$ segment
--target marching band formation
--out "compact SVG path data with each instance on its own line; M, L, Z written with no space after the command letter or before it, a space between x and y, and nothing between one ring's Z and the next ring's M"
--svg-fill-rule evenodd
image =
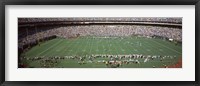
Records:
M153 61L154 60L161 61L161 62L165 59L173 59L177 57L175 56L164 56L156 55L158 56L154 55L153 56L149 55L145 55L133 54L131 55L93 55L77 56L65 56L61 57L59 56L51 57L47 57L41 56L32 58L24 57L21 59L26 59L28 61L36 61L38 60L42 66L43 67L53 67L60 62L58 61L61 60L67 60L71 59L72 60L77 61L77 64L82 65L90 63L101 64L105 64L106 67L120 67L124 65L133 64L137 64L139 65L141 63L145 63L151 60ZM168 66L166 65L165 65L166 67Z

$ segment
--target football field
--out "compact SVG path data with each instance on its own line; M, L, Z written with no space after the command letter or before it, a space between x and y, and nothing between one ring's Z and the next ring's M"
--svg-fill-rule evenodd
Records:
M146 62L145 63L145 58L140 58L136 59L141 63L139 64L132 63L130 64L125 64L119 67L120 68L151 68L154 66L157 68L164 67L165 65L169 66L177 63L180 58L181 60L182 52L182 45L180 44L176 45L175 43L167 41L167 40L153 38L137 37L91 37L87 36L89 37L80 37L71 39L57 38L45 42L41 42L41 44L34 47L24 53L25 58L24 62L29 66L27 67L40 68L46 67L55 68L107 68L107 67L104 63L99 61L108 61L109 59L110 58L99 57L101 58L96 58L91 61L89 60L89 56L94 55L100 55L98 56L105 55L134 55L132 54L142 55L149 56L147 55L154 56L160 56L164 57L165 55L165 57L161 62L161 58L151 59ZM79 64L80 61L77 59L71 59L67 58L61 59L56 59L56 62L52 61L53 62L45 62L42 60L52 57L69 57L71 56L84 57L84 64ZM35 58L36 57L40 57L43 59L34 60L30 60L31 58ZM120 59L123 60L128 60L126 59Z

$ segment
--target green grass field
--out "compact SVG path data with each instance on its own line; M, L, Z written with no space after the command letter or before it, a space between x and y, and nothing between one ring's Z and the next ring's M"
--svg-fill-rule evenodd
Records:
M58 38L47 41L40 44L32 48L23 54L25 55L26 60L22 60L29 66L27 67L42 68L46 65L51 65L48 67L55 68L107 68L107 66L103 63L98 63L98 61L104 60L108 62L109 58L97 58L92 61L94 62L88 62L89 60L88 56L93 55L126 55L135 54L150 55L154 55L169 56L162 61L158 58L144 62L145 58L140 58L137 60L141 63L139 64L132 63L128 64L124 64L118 68L151 68L154 66L158 68L162 67L165 65L169 66L170 65L176 64L179 59L181 59L182 53L182 44L176 45L172 42L166 41L167 40L149 38L139 37L122 37L124 38L116 37L107 38L103 37L81 37L77 38L71 39ZM77 59L58 59L56 60L57 62L53 64L51 63L41 61L46 58L52 57L56 57L55 56L63 57L65 56L69 56L86 57L84 60L85 64L78 64L79 60ZM36 57L42 57L44 59L37 60L27 60L27 58L31 59ZM127 60L125 59L120 59L123 60Z

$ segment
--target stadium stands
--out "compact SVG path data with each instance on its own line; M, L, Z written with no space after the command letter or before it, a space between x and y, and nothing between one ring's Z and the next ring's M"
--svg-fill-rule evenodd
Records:
M25 52L32 47L36 45L40 45L40 41L41 42L53 39L57 37L62 38L69 39L76 38L80 36L85 36L106 37L122 37L137 36L148 37L152 38L153 37L157 37L164 38L169 40L178 42L182 43L182 18L172 18L158 17L152 18L154 17L147 18L149 17L131 18L126 17L122 18L112 17L105 18L101 17L95 18L90 17L88 18L83 18L76 17L72 18L18 18L18 58L20 58L21 53ZM43 59L42 62L40 63L57 63L56 59L55 61L53 60L58 58L56 57L52 57L52 59ZM41 57L36 57L30 60L36 60L41 59L42 59ZM133 61L138 64L139 61ZM42 64L46 67L47 64ZM19 63L21 63L21 60L19 60Z
M106 24L87 24L87 22L114 22L112 23L121 22L129 23L132 22L143 22L160 23L164 23L169 24L167 23L174 24L182 24L182 18L154 18L150 17L150 18L146 17L142 18L122 18L110 17L108 18L19 18L18 20L19 24L18 37L18 43L20 48L24 47L26 45L31 45L36 44L41 40L50 38L48 37L56 36L66 38L72 38L77 36L77 34L80 36L128 36L137 35L144 36L148 36L152 37L153 36L157 36L175 40L181 42L182 40L182 31L181 27L172 27L164 26L146 25L122 24L114 24L110 23L105 25ZM61 24L62 25L55 23L58 22L72 22L65 25ZM86 22L86 23L79 25L81 24L73 23L74 22L81 22ZM38 25L42 23L41 22L46 23L43 25ZM19 26L21 25L22 27Z

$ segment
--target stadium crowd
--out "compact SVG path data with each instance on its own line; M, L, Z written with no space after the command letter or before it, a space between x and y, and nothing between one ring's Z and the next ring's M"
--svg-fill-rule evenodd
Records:
M72 26L64 26L52 28L53 27L36 27L28 29L27 29L21 32L19 32L18 43L19 43L19 47L21 47L24 45L28 44L35 43L39 40L53 36L55 36L65 38L70 38L77 37L77 35L82 36L99 36L110 37L129 36L136 35L145 36L145 37L149 36L151 37L156 35L157 36L165 37L171 39L176 40L181 42L182 40L182 29L173 27L150 26L132 25L76 25Z
M149 26L131 25L85 25L83 26L76 26L64 27L60 27L63 29L59 29L61 34L57 33L62 37L66 37L66 32L68 32L68 35L75 36L77 35L75 34L80 34L80 36L112 36L130 36L134 35L149 36L155 36L153 35L169 38L180 41L182 40L182 30L178 28L165 27L153 26Z

